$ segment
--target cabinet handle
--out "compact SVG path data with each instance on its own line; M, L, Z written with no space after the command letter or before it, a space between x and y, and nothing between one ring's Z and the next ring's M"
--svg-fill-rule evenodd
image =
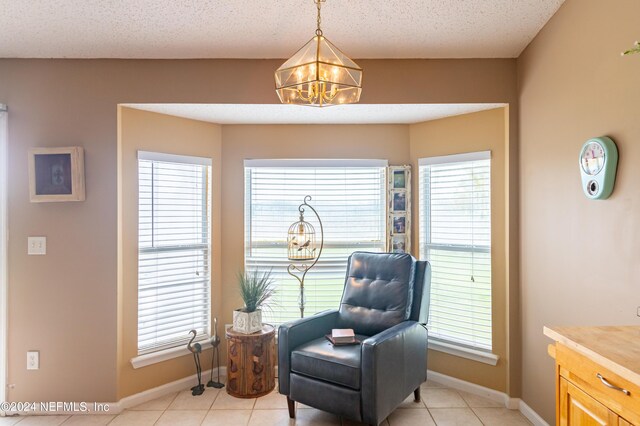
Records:
M609 382L599 373L597 373L596 376L605 386L614 390L620 391L626 395L629 396L631 392L625 389L614 385Z

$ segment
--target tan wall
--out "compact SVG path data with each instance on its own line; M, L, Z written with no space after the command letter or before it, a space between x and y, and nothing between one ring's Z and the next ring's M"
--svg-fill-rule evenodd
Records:
M640 246L640 169L636 166L640 159L640 125L638 121L640 56L620 57L620 52L630 47L639 37L640 2L636 0L567 0L518 60L520 100L522 265L523 396L525 402L552 424L554 420L554 362L546 353L546 346L551 342L541 334L543 325L581 325L640 324L636 311L639 304ZM578 162L579 150L587 139L607 134L617 142L620 156L616 186L610 199L602 201L588 200L582 193Z
M282 60L36 60L0 59L0 101L9 106L9 292L8 381L16 387L9 389L8 398L13 401L48 401L67 400L114 401L117 393L117 104L130 102L151 103L278 103L273 88L273 72ZM511 59L463 60L357 60L366 72L362 103L467 103L504 102L510 104L509 131L509 163L514 170L509 175L509 194L517 192L517 108L516 61ZM81 145L85 148L87 200L79 203L33 204L29 202L26 160L28 147ZM26 238L30 235L48 236L48 254L44 256L26 256ZM41 370L26 372L25 353L31 349L41 350ZM510 242L510 287L517 289L517 243ZM510 205L508 217L509 229L517 229L517 205ZM519 373L509 375L512 395L517 395Z
M413 177L414 198L413 209L413 240L414 254L420 256L419 235L419 207L417 202L419 187L418 160L421 158L491 150L491 195L492 283L492 337L493 353L500 357L497 365L493 366L431 350L429 352L428 363L429 369L497 390L507 392L509 354L508 350L507 319L508 310L507 299L508 290L506 272L508 260L506 249L508 228L505 216L507 201L505 166L506 162L506 145L505 123L507 119L507 112L504 107L486 111L422 123L410 126L410 154L414 172Z
M118 399L194 374L193 357L188 355L161 363L133 370L130 360L138 355L137 350L138 232L138 169L137 150L212 158L212 210L211 215L212 247L211 264L212 304L212 317L221 312L221 247L220 243L221 227L220 215L222 202L220 189L222 162L221 126L214 124L121 107L119 116L118 157L118 218L119 273L118 280ZM203 360L208 360L211 351L204 351Z

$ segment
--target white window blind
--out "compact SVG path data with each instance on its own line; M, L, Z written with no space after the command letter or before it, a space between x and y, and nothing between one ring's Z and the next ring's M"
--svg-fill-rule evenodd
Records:
M186 344L189 330L195 329L199 335L208 335L210 320L210 212L211 159L144 152L138 152L139 181L138 324L138 353L142 354Z
M466 347L488 351L492 349L491 262L491 223L490 152L482 152L424 159L420 159L420 235L421 257L431 262L432 270L430 319L428 326L431 338Z
M313 198L309 203L318 211L324 226L324 248L319 262L308 273L305 279L305 317L323 310L338 308L344 285L347 258L354 250L379 251L385 250L385 178L386 162L356 161L341 162L316 160L308 161L274 160L245 162L245 265L247 269L263 271L271 269L277 286L274 308L263 313L264 322L278 324L301 317L298 305L299 283L285 271L288 265L286 239L289 226L299 218L298 208L307 194ZM304 219L313 225L319 238L319 224L314 214L306 208Z

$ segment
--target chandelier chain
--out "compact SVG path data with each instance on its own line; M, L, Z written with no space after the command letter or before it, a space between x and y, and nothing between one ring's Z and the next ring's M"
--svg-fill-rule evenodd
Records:
M327 0L314 0L314 2L317 6L317 25L316 34L317 36L321 36L323 35L323 31L321 29L321 4L325 2Z

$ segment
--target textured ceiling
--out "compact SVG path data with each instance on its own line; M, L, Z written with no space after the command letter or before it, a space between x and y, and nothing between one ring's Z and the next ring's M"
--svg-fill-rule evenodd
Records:
M313 36L315 28L315 5L311 0L0 0L0 57L75 58L284 58L291 55ZM323 27L325 36L353 58L468 58L517 57L565 0L327 0L323 7Z
M128 107L186 118L222 124L410 124L501 107L506 104L363 104L341 105L323 108L277 104L122 104Z

